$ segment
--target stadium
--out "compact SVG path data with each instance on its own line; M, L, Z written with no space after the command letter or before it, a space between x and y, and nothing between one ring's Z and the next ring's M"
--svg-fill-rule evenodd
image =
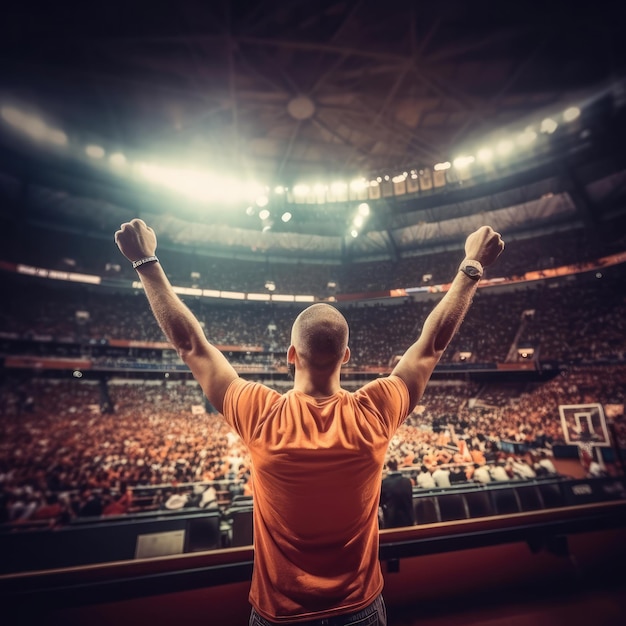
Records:
M156 231L158 260L179 296L238 375L284 394L295 384L287 362L293 321L312 303L331 304L349 323L350 360L341 367L342 387L352 393L389 374L421 333L427 316L452 288L469 234L486 224L502 235L506 250L482 275L469 311L432 373L424 395L389 442L383 476L396 472L411 481L410 520L395 524L381 499L379 553L390 625L597 623L622 624L626 618L623 569L626 441L626 70L618 8L605 2L570 7L524 2L514 8L454 1L441 8L399 0L383 4L362 1L202 3L183 1L165 9L140 2L2 9L10 26L0 46L0 272L3 294L0 315L0 594L14 623L206 623L226 626L247 622L254 553L252 463L246 446L213 406L153 315L139 274L113 241L119 226L139 217ZM334 513L320 505L320 519Z

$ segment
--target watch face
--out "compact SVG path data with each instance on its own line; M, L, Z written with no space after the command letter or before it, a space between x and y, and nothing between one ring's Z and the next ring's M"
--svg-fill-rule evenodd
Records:
M478 276L480 275L480 271L475 267L471 265L466 265L464 268L464 272L470 276L475 277L473 276Z

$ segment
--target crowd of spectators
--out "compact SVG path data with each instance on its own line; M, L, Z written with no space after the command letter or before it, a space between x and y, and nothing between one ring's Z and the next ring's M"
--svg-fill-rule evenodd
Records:
M117 380L109 383L107 393L112 411L103 411L101 383L89 381L36 378L25 380L5 379L1 389L0 454L0 521L16 523L40 519L62 524L76 517L119 514L139 509L137 493L150 489L149 507L173 508L199 502L208 485L217 493L234 487L232 493L249 493L249 460L243 445L218 414L207 411L199 385L192 381L133 382ZM456 482L485 482L540 476L557 472L551 460L555 446L565 444L558 405L582 403L621 404L626 400L626 366L573 368L544 383L495 384L455 381L432 382L421 402L391 442L387 459L397 461L400 469L409 473L416 487L447 486ZM626 449L626 423L621 415L615 422L619 446ZM521 444L513 453L504 444Z
M510 353L518 346L532 346L536 358L570 364L602 361L621 362L626 354L626 278L619 267L596 277L592 274L555 282L537 282L528 287L501 291L497 288L480 289L464 322L442 359L443 363L459 362L463 352L471 362L492 363L510 361ZM9 299L0 313L1 350L8 352L7 338L41 340L39 344L28 347L22 343L19 349L41 353L45 348L44 340L61 342L68 354L72 343L81 344L72 355L99 356L93 347L114 340L164 342L164 336L156 323L143 293L111 293L101 289L70 289L60 285L14 283L5 285ZM248 302L225 303L204 298L186 297L185 301L201 322L208 338L217 346L231 346L226 350L244 352L250 347L259 349L258 362L270 366L274 357L281 361L289 345L291 324L304 305ZM422 324L441 295L429 294L424 296L366 303L339 305L351 327L351 366L388 367L395 355L402 353L419 334ZM162 352L153 357L162 361Z
M442 363L506 363L521 345L542 362L556 362L564 372L550 380L530 384L487 384L455 379L433 381L419 406L390 444L388 458L410 475L415 487L512 479L555 472L551 462L554 446L564 443L558 407L563 404L592 403L623 405L626 386L626 279L620 266L597 273L533 283L525 288L480 288L466 319L444 355ZM0 390L0 521L51 520L65 522L75 517L129 513L140 508L139 490L150 490L149 507L165 508L217 501L224 490L249 491L249 463L242 445L219 417L208 411L198 386L191 380L130 381L56 380L35 375L18 380L5 368ZM68 287L60 282L11 280L3 274L5 299L0 314L0 356L25 355L84 358L112 368L135 364L182 365L175 352L156 348L113 348L111 341L164 342L143 293L91 287ZM337 281L339 293L361 292L448 281L456 271L459 255L448 251L390 263L357 263L341 266L272 264L186 255L165 249L160 255L175 283L240 291L264 291L269 272L278 292L327 294L327 282ZM293 320L305 305L249 302L226 303L188 296L185 300L214 344L220 345L243 374L246 366L260 366L271 372L283 365ZM351 368L387 369L420 333L424 320L441 295L429 294L408 298L338 305L350 323ZM583 230L550 236L549 248L541 237L509 242L496 272L503 276L585 260L613 251L589 242ZM62 261L66 269L99 273L98 264L110 254L110 242L95 243L91 255ZM48 267L50 258L70 245L62 238L53 246L21 260ZM619 446L626 449L626 426L622 416L614 425ZM125 264L116 269L111 261L108 273L136 278Z
M320 298L335 294L354 294L449 283L454 276L463 255L462 241L435 252L424 250L398 260L348 261L340 264L314 263L290 259L283 262L257 252L256 258L216 257L204 249L174 248L163 242L159 247L159 256L173 283L179 286L252 293L267 293L266 283L271 280L277 294L310 294ZM13 246L8 245L1 260L29 264L42 268L87 273L128 282L136 280L135 273L116 248L109 233L104 237L82 237L58 231L52 239L49 232L33 230L30 237ZM616 234L605 240L598 240L589 229L573 229L549 234L536 234L528 238L507 236L507 250L494 268L487 271L488 277L515 277L534 270L543 270L595 260L612 253L623 252L625 244Z

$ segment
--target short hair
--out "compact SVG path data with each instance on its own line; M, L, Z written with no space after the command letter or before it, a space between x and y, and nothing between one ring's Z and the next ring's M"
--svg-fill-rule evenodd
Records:
M387 466L390 471L396 471L398 468L398 464L396 460L396 459L391 458L393 459L389 459L387 463Z
M321 368L333 366L342 361L348 342L349 330L346 318L335 308L325 303L319 303L310 306L299 314L293 324L291 341L299 355L310 366Z

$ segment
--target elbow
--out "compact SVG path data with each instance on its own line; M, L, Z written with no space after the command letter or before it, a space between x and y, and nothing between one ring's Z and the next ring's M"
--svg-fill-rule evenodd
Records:
M175 350L182 361L186 363L191 356L192 356L194 351L194 347L191 341L187 340L180 340L175 342L172 342Z

